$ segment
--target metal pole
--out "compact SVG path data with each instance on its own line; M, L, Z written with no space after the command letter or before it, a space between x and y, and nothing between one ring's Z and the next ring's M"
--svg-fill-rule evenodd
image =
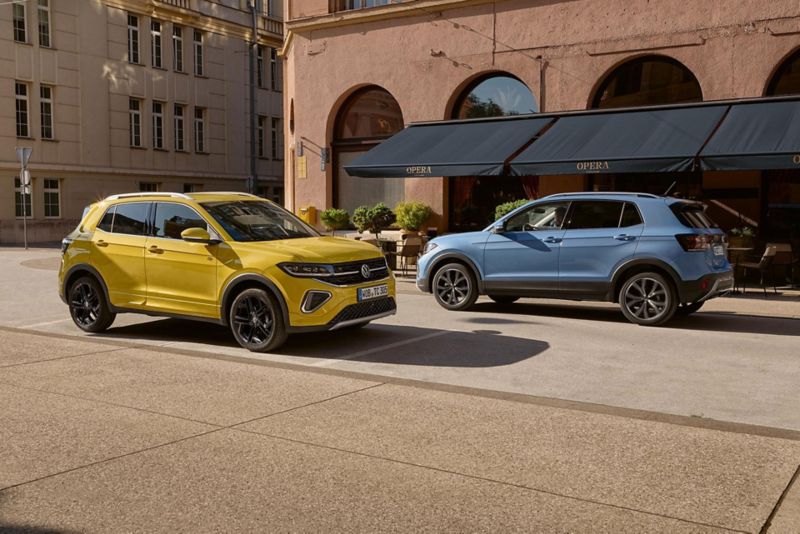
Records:
M249 48L250 82L250 152L252 181L251 185L250 194L258 195L258 181L256 155L256 101L255 54L258 43L257 14L255 0L249 0L248 4L252 15L253 33L253 38Z
M22 183L24 180L23 176L21 176L21 182L22 204L23 217L24 237L24 245L26 250L28 249L27 238L27 198L26 191L29 186ZM23 172L20 174L24 175L25 170L23 167Z

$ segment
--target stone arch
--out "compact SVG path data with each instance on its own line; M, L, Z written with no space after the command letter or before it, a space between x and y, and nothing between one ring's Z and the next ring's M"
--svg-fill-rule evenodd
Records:
M529 98L535 105L534 112L538 112L538 101L528 85L517 76L507 71L501 70L489 70L473 75L462 81L456 89L451 94L447 103L444 115L444 119L453 119L458 118L456 115L456 109L463 100L473 91L486 82L498 78L507 78L514 81L520 89L524 87L529 94ZM522 96L528 97L527 94Z
M767 81L764 91L764 96L770 96L792 94L796 94L800 93L800 47L797 47L783 57L776 65Z

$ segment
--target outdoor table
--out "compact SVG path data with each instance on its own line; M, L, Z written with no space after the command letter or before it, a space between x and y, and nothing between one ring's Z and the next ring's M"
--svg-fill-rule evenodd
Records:
M736 258L739 254L745 254L754 251L754 247L730 247L727 249L728 253L728 260L735 262ZM735 252L737 254L732 254Z
M397 240L381 238L377 240L379 244L384 253L392 252L395 253L397 252ZM396 270L396 256L393 254L389 254L385 256L388 265L391 270Z

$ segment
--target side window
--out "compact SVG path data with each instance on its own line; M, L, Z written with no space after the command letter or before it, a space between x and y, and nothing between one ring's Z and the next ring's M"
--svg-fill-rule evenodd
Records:
M108 209L99 223L96 228L109 233L112 231L112 227L116 206L113 206Z
M569 229L590 229L613 228L619 227L624 202L608 201L577 201L570 220Z
M157 237L176 239L181 239L181 233L188 228L200 228L208 230L208 226L206 222L196 211L189 207L184 205L173 203L157 203L156 208L154 234Z
M543 204L539 204L515 215L507 220L506 231L511 232L546 230L551 230L555 228L561 228L565 216L569 207L569 201Z
M620 228L625 228L643 224L641 216L636 206L630 203L626 203L625 205L620 223Z
M148 203L130 203L128 204L120 204L116 206L116 213L114 217L112 232L116 234L139 235L144 235L145 229L145 224L150 204Z

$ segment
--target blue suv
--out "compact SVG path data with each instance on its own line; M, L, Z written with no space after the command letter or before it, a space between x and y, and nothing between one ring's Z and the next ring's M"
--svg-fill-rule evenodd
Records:
M619 303L623 313L631 322L641 325L660 325L677 314L687 315L696 311L709 299L729 293L733 284L732 267L726 259L727 237L706 215L702 203L639 193L570 193L550 196L530 203L510 213L483 231L443 236L428 242L419 263L416 285L423 292L432 292L440 305L449 310L469 309L482 294L501 304L510 304L523 297L605 301Z

